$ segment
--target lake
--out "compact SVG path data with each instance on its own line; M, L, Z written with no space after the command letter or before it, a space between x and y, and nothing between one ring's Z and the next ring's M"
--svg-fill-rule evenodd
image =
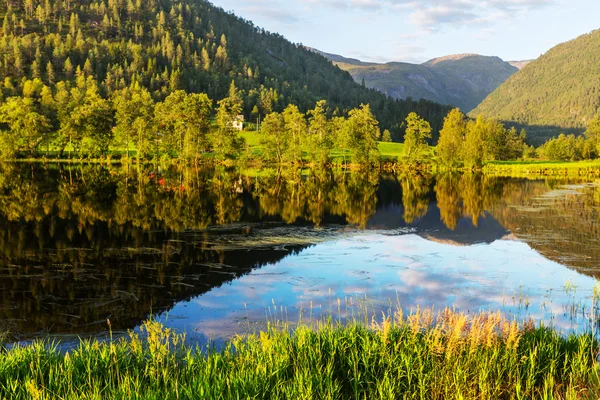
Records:
M72 344L82 337L106 335L109 328L118 334L137 327L150 315L183 332L194 342L219 341L281 321L293 326L298 320L368 318L401 309L405 314L420 307L451 308L470 313L486 310L499 311L510 317L544 323L566 332L588 330L594 314L594 289L600 273L600 184L593 179L535 180L492 177L478 174L381 174L373 172L286 170L244 171L196 168L82 165L0 164L0 329L7 331L14 342L49 336Z

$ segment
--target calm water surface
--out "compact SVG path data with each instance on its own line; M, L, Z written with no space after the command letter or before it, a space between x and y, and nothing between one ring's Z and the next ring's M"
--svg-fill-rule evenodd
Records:
M520 320L531 318L567 331L588 329L594 285L600 273L600 188L592 178L566 181L495 178L478 175L387 175L317 171L235 171L195 169L81 166L0 165L0 326L15 340L26 340L50 334L68 342L82 336L106 334L108 318L115 331L133 329L151 315L188 334L192 340L222 339L263 327L269 319L289 322L332 315L340 321L366 311L375 314L401 306L406 313L419 307L453 307L461 311L499 310Z

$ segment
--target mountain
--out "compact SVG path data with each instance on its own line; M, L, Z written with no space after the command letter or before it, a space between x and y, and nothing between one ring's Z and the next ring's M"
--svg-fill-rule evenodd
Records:
M149 89L156 101L164 99L170 92L181 88L189 92L204 92L215 101L225 97L232 79L244 91L245 113L249 118L255 106L263 114L271 110L280 111L289 103L294 103L304 111L312 109L317 100L326 99L332 108L343 112L368 102L384 128L400 130L400 124L410 111L416 111L439 128L448 108L431 102L397 101L355 83L349 74L336 68L325 58L287 40L279 34L269 32L204 0L95 1L30 0L0 2L0 18L3 22L0 44L0 99L21 94L23 89L22 79L40 78L53 89L60 81L75 81L78 69L97 80L103 96L108 97L115 91L136 82Z
M600 30L596 30L553 48L536 60L526 66L486 98L471 114L473 116L481 114L528 127L528 138L538 144L563 131L582 132L592 118L600 113Z
M508 61L509 64L519 69L520 70L533 61L534 60L523 60L521 61Z
M497 57L490 57L473 54L458 54L433 59L421 64L414 64L398 62L392 62L384 64L371 63L322 52L313 49L329 59L340 68L349 72L355 80L360 83L364 82L367 87L376 89L394 98L401 99L425 99L448 105L456 106L467 112L476 107L484 98L519 69Z

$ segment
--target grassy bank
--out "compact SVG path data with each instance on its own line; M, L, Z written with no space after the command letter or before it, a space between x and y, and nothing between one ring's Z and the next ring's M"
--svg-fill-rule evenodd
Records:
M570 161L565 162L557 161L556 162L550 161L494 161L486 163L483 169L484 173L492 175L516 177L535 176L600 176L600 160L594 160L592 161L580 161L576 162Z
M497 314L482 314L470 317L446 311L434 317L432 312L426 311L403 318L399 315L374 322L368 327L356 324L344 327L331 323L299 328L292 334L274 329L242 339L236 339L225 350L205 352L186 346L183 338L154 322L145 323L141 336L132 333L130 339L111 343L89 342L66 354L41 343L30 346L13 348L0 355L0 398L21 399L29 398L152 399L198 398L343 399L383 398L458 399L528 399L533 398L596 399L600 396L597 361L597 346L591 335L564 337L550 330L506 321Z

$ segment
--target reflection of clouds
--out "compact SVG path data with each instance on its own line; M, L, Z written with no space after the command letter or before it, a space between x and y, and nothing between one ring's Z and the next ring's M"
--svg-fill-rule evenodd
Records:
M199 337L226 338L250 330L263 328L267 320L278 320L293 324L302 316L304 322L309 316L318 319L330 314L335 320L356 317L360 310L377 314L399 305L406 313L419 307L433 307L439 311L447 307L470 313L501 310L506 316L520 320L532 318L565 330L572 330L581 319L572 320L566 311L573 298L560 289L568 279L578 287L574 300L588 305L594 280L578 274L556 263L545 259L522 242L497 241L490 244L462 247L429 241L414 235L393 236L376 234L356 236L318 245L240 278L227 285L214 289L188 303L176 305L171 312L179 317L168 323L176 327L192 326ZM327 259L326 266L319 261Z

